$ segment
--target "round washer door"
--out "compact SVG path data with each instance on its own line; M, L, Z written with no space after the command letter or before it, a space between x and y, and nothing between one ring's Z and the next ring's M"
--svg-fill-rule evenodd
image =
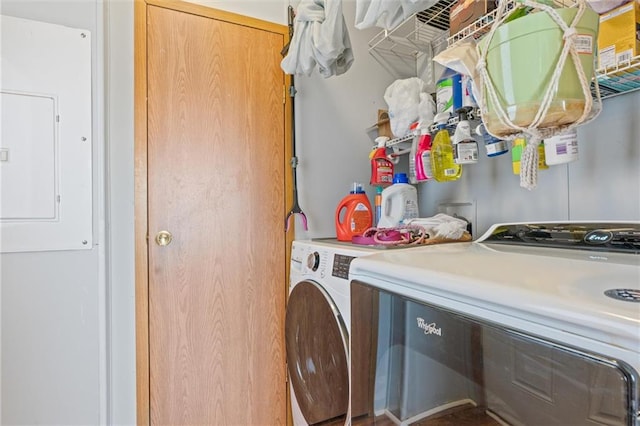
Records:
M342 417L346 420L349 401L348 338L346 328L332 299L320 285L311 281L302 281L295 286L290 294L286 312L285 331L287 360L290 379L296 399L308 425Z

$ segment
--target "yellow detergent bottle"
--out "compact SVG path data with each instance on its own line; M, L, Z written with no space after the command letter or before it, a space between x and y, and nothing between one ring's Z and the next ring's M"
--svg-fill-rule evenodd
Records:
M438 131L434 139L431 150L431 161L433 176L437 182L453 181L460 178L462 171L462 166L454 162L453 148L448 130L446 129L446 125L449 118L449 113L436 114L435 120L438 127Z

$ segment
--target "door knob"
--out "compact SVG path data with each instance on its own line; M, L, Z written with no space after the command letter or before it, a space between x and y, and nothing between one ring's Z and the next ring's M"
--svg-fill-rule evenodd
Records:
M172 240L172 235L169 231L163 230L158 233L155 238L157 245L162 246L166 246L170 244Z

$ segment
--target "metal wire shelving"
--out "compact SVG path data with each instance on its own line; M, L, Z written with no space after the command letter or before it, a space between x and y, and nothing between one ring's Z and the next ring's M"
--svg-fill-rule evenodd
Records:
M478 39L488 32L495 18L496 11L491 11L455 34L449 35L449 13L456 0L439 0L434 6L410 17L393 29L380 31L369 41L369 52L384 68L393 73L399 69L395 66L402 63L405 69L416 70L416 61L423 60L430 61L438 53L453 44L471 38ZM640 55L619 62L616 65L597 69L596 76L602 100L608 98L640 89ZM404 137L390 140L387 145L392 146L411 139L411 134ZM570 7L575 4L575 0L554 0L558 6ZM515 5L515 0L507 0L509 9ZM592 84L592 93L595 97L595 80ZM453 124L456 118L452 118L449 124Z

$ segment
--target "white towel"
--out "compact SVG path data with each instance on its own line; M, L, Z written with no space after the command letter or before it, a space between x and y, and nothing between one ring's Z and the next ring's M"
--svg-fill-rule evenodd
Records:
M417 218L411 219L406 222L407 225L418 225L424 227L430 238L435 238L460 239L466 230L467 224L465 220L441 213L440 213L428 218Z
M302 0L298 6L294 22L294 32L287 56L281 61L281 67L287 74L310 75L317 63L319 72L324 78L342 74L349 69L354 59L347 27L342 12L342 0Z
M358 30L376 26L387 29L393 29L415 13L427 9L435 4L438 0L356 0L356 17L355 26Z

